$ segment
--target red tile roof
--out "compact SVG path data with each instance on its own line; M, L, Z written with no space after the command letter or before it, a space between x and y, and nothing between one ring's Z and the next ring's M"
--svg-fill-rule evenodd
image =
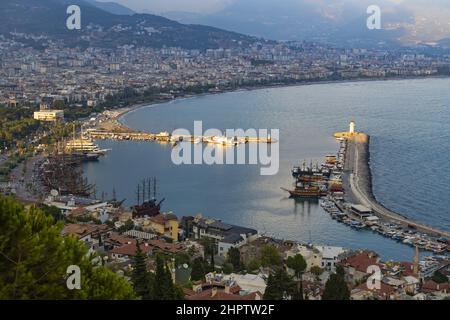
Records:
M155 223L161 224L165 224L166 221L174 220L178 220L178 219L175 215L171 214L158 214L158 215L151 217L150 220Z
M380 289L370 289L367 287L367 283L364 283L356 287L356 289L373 292L379 296L386 297L395 292L395 288L382 282L380 282Z
M111 250L111 253L129 256L135 256L137 248L136 247L136 243L130 243L132 244L127 244L120 247L117 247ZM148 245L144 244L140 244L140 247L143 253L145 254L149 253L152 249L152 247Z
M79 239L94 233L105 231L109 228L105 225L85 224L66 224L62 231L63 236L64 235L71 235L76 237Z
M367 273L367 270L369 266L376 265L380 267L381 269L381 265L378 263L379 259L379 258L375 253L371 252L359 252L354 255L347 258L346 258L339 263L344 266L349 266L354 268L358 271L360 272Z
M432 280L428 280L424 282L422 286L422 291L426 293L429 293L439 291L449 291L450 289L450 283L446 283L440 284L437 283Z

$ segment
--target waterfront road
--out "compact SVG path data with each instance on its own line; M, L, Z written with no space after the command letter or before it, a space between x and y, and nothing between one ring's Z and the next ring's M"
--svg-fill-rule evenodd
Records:
M372 193L371 182L371 176L369 162L369 143L370 139L366 135L367 139L350 138L347 142L347 147L345 157L345 166L344 168L346 175L344 183L349 185L351 192L349 198L354 201L356 200L361 204L372 209L375 214L381 218L396 222L406 227L414 227L419 231L424 233L431 234L436 236L450 238L450 232L440 230L409 219L384 207L384 206L377 202Z

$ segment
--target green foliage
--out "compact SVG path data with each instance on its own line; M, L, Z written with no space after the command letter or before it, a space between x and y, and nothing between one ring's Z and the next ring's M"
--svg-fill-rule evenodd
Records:
M204 280L206 272L206 271L205 267L206 263L203 259L199 257L194 260L192 265L191 280L194 281Z
M311 273L317 276L319 276L323 273L323 269L318 266L313 266L313 268L312 266L310 270L311 272Z
M217 253L217 247L216 240L212 238L206 237L202 237L204 238L200 239L200 243L204 246L205 256L209 257L210 263L210 267L206 269L210 271L214 271L215 269L215 262L214 258L216 253Z
M440 284L449 282L448 277L443 274L439 271L437 271L433 273L432 279L433 281Z
M292 278L284 269L280 267L276 267L274 271L270 273L270 274L267 280L267 286L264 295L264 300L284 300L288 299L294 295L296 291L296 285Z
M133 271L131 277L136 292L143 300L180 300L184 298L183 290L174 284L169 266L166 263L166 257L161 254L156 254L156 270L154 274L147 271L147 258L142 251L138 241L137 243L136 254L133 260Z
M53 206L49 206L45 204L39 204L38 207L41 210L47 215L48 215L52 216L55 222L62 221L66 220L64 215L58 207Z
M26 137L36 131L40 127L40 123L32 118L33 116L33 109L24 107L14 107L0 106L0 148L6 147L11 148L21 144L23 148L23 143Z
M261 266L261 261L259 259L255 259L251 261L250 261L247 266L247 270L250 271L254 271L258 270Z
M165 263L163 256L157 254L156 261L156 269L153 286L154 300L181 300L183 297L183 293L178 287L174 285L169 267Z
M133 230L134 226L134 222L130 219L126 221L125 224L118 229L118 232L121 233L121 234L126 232L130 230Z
M233 266L234 270L238 270L237 271L242 269L242 265L241 261L240 252L238 248L232 247L228 250L228 255L227 259L229 263Z
M188 253L182 252L178 253L177 253L174 258L175 258L175 265L176 267L181 266L184 264L190 265L191 263L191 259Z
M274 267L281 266L282 264L282 259L276 247L271 245L265 245L261 250L261 263L263 267Z
M350 300L350 292L346 282L345 281L344 275L342 267L336 270L336 274L332 274L326 284L324 292L321 300Z
M300 279L300 274L303 273L307 266L307 264L305 260L301 254L298 254L294 256L290 256L287 260L286 263L289 268L293 269L298 279L299 277Z
M64 237L60 235L63 225L59 223L54 224L54 218L35 207L26 209L16 201L10 198L0 197L0 299L135 299L136 296L133 289L126 280L103 267L94 267L91 258L87 256L88 250L84 244L73 237ZM72 265L79 265L81 272L81 290L69 290L66 285L67 268Z
M223 270L222 268L223 273L228 275L229 274L233 273L234 269L232 264L230 263L225 263L223 266Z
M136 241L136 254L133 260L133 269L132 273L131 278L136 294L145 300L150 299L154 296L152 285L152 280L150 274L147 269L147 257L142 251L140 246L139 241Z

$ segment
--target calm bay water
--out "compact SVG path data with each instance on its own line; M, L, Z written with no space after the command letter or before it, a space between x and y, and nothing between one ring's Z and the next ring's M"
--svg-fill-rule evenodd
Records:
M185 99L139 109L125 115L122 120L127 125L136 129L155 132L185 128L192 131L194 121L203 120L203 129L214 128L222 130L235 128L280 129L280 172L274 176L260 176L260 166L247 165L241 166L174 165L171 161L172 146L154 143L120 142L103 141L98 144L113 150L99 162L85 164L85 173L89 180L97 185L97 196L103 191L110 196L115 187L118 197L127 199L126 205L135 204L137 183L145 177L158 176L158 198L166 198L162 209L174 211L179 217L201 213L205 216L219 218L226 222L255 228L262 232L281 238L354 248L367 248L377 251L385 259L412 260L414 249L368 231L356 231L333 220L316 203L300 202L288 198L280 187L291 187L293 180L290 173L292 166L304 160L320 160L327 154L337 152L338 145L331 136L336 131L346 130L349 120L355 119L358 129L371 135L371 162L375 197L386 206L411 218L450 231L450 79L421 79L411 80L321 84L304 86L243 91Z

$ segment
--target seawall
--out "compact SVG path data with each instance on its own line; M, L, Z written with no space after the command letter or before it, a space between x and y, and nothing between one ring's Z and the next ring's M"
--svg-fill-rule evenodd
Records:
M409 219L405 216L390 210L377 201L373 193L372 184L372 176L370 166L370 136L362 133L358 133L346 138L347 142L344 170L344 184L347 188L346 192L349 193L348 198L355 201L373 210L374 214L383 219L393 221L407 227L411 227L416 229L421 232L441 237L450 237L450 232L441 230Z

